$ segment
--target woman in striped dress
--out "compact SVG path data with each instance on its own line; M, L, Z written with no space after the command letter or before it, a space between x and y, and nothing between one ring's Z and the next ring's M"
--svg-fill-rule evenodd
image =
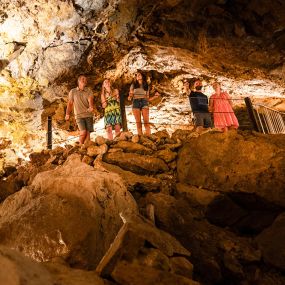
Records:
M112 140L113 138L113 128L115 131L115 136L117 136L120 132L122 121L120 109L119 98L119 93L118 89L113 89L111 85L111 83L109 79L105 79L102 86L101 99L102 106L104 109L104 121L108 140Z

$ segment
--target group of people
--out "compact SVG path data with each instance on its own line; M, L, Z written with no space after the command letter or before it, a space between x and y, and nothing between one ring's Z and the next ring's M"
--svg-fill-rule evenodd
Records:
M222 90L219 82L215 81L212 85L214 90L214 94L210 96L210 100L202 91L203 86L201 79L196 79L193 85L193 89L191 91L189 81L185 80L184 83L184 88L186 93L189 97L190 105L193 113L194 119L194 123L197 129L197 131L201 131L206 128L210 128L214 126L217 129L224 132L228 131L230 129L237 129L239 125L237 118L234 113L232 106L232 101L228 93Z
M192 111L194 115L195 125L198 130L212 127L212 116L215 128L226 131L230 128L238 128L239 124L232 108L232 104L229 96L227 92L221 90L220 84L216 81L212 86L216 92L210 97L210 101L208 104L208 97L202 93L202 83L199 79L195 81L193 90L190 90L190 85L188 81L184 81L184 88L189 98ZM94 100L92 89L87 88L87 77L81 74L78 78L77 87L71 90L69 93L65 119L69 121L71 112L73 108L75 117L80 133L79 141L81 145L90 140L90 133L94 131L93 122ZM146 136L151 134L149 119L149 102L160 96L159 92L155 92L154 96L150 98L150 88L145 77L141 72L137 72L134 80L130 87L128 100L132 102L132 110L135 118L138 135L142 135L142 117ZM120 101L119 90L113 87L109 79L105 79L102 84L101 97L102 108L104 108L104 121L108 140L113 140L113 129L115 132L115 136L119 135L122 124L122 120L120 108Z
M80 136L79 141L81 145L90 140L90 133L94 131L93 126L93 118L94 102L93 93L90 89L86 87L87 83L87 77L81 74L78 78L78 86L70 91L69 93L65 119L70 120L70 114L73 108L77 124L80 131ZM150 89L145 76L141 73L137 72L133 83L131 84L129 93L128 100L132 102L132 110L135 118L138 135L142 135L142 117L146 135L150 135L151 131L149 121L149 102L160 96L159 92L155 92L154 96L150 98ZM113 129L115 132L116 137L120 132L122 124L122 120L120 108L120 101L119 90L113 87L109 79L105 79L102 84L101 99L102 108L104 108L104 120L107 136L108 139L113 140Z

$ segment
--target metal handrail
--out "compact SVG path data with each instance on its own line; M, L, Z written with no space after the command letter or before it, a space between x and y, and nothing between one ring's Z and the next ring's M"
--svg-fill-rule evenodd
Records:
M255 104L253 105L256 116L260 130L264 133L271 134L285 134L285 113L266 106L261 104Z
M281 114L281 115L285 115L285 112L280 111L267 106L259 103L253 103L254 106L263 107L265 108Z

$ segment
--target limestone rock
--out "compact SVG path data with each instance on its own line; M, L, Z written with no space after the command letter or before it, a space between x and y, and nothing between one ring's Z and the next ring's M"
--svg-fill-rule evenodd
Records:
M140 174L155 173L164 172L168 171L168 167L163 160L147 155L141 155L133 153L108 153L103 156L103 161L108 163L117 165L121 167L122 169L134 172Z
M98 276L95 271L90 271L72 268L69 267L65 264L59 263L54 260L51 262L44 263L45 267L53 277L55 283L52 284L65 285L112 285L113 283L103 279Z
M54 170L43 172L37 175L30 187L25 188L6 199L0 207L0 242L10 247L20 250L26 255L38 261L46 261L59 256L65 258L71 264L86 268L92 268L98 263L113 240L121 226L122 222L119 213L127 209L131 212L137 212L136 203L126 189L122 181L118 175L95 170L91 167L80 161L80 156L73 154L65 163Z
M180 182L196 186L201 186L207 189L225 192L239 192L254 193L259 196L280 206L285 206L285 193L284 189L285 179L285 153L280 148L281 145L285 145L285 137L282 135L271 137L265 135L241 134L232 131L225 134L221 133L208 133L203 135L196 139L191 139L179 152L177 166L178 178ZM269 189L274 189L274 191L269 191Z
M178 275L181 275L187 278L192 279L193 269L193 265L184 257L172 257L171 259L170 257L170 262L171 272Z
M155 144L150 138L151 137L142 136L139 138L139 142L146 147L153 150L156 150L157 148ZM158 139L157 137L154 138Z
M159 151L161 149L168 149L172 150L172 151L177 149L181 147L182 145L182 143L180 139L177 139L177 143L173 143L171 144L167 143L162 145L158 147Z
M43 151L40 153L31 153L29 156L31 163L37 166L43 165L47 162L50 157L51 156L47 153L44 153Z
M163 253L159 250L154 248L142 248L140 252L138 257L137 260L139 264L165 271L170 271L170 265L169 258Z
M166 163L172 162L176 158L177 154L177 153L174 152L167 148L166 149L158 151L157 153L156 151L156 156L159 158L163 159Z
M140 140L139 136L137 135L136 135L132 137L131 141L134 143L138 143Z
M180 197L186 199L192 207L203 206L203 207L207 207L216 197L220 195L219 193L210 191L185 184L180 183L176 184L176 191L175 195L176 197Z
M285 249L284 245L285 231L285 214L283 213L278 216L273 224L262 232L262 233L257 236L256 240L262 252L263 258L265 262L284 270L285 266Z
M125 141L130 140L128 139L132 139L133 135L131 132L121 132L119 136L120 140Z
M246 211L238 205L231 200L230 198L225 195L219 195L212 200L210 204L208 204L207 209L205 215L210 222L221 227L230 226L234 224L247 215L247 211Z
M167 233L158 229L149 222L144 220L142 217L128 216L125 217L123 213L122 218L126 221L120 230L114 241L100 262L95 271L102 276L109 276L120 261L125 260L132 261L136 260L147 266L158 266L156 257L161 260L160 266L167 271L169 269L167 266L168 260L167 256L180 255L189 256L190 254L177 240ZM150 251L146 249L143 249L146 241L159 251ZM151 252L155 255L151 257Z
M96 12L100 12L104 7L105 6L107 1L105 0L95 0L97 1L89 0L75 0L75 4L76 4L81 7L85 10L95 10Z
M53 285L54 281L50 273L46 270L42 264L37 263L17 252L3 246L0 246L0 265L1 263L0 272L0 284L11 285L20 285L24 282L28 285L35 285L39 284L46 285Z
M159 193L155 194L149 192L146 197L146 203L153 203L156 223L162 229L170 233L180 241L187 249L191 250L191 261L195 269L195 275L205 283L212 284L221 281L223 277L222 268L227 261L227 267L233 270L228 272L232 278L240 278L240 273L236 271L237 265L241 266L245 260L247 264L258 262L261 258L261 254L259 250L255 248L251 240L252 239L242 238L230 232L210 224L200 217L197 217L196 214L189 205L186 199L176 199L171 196ZM242 267L244 275L246 269ZM227 255L223 256L226 251Z
M22 188L23 184L24 183L15 176L16 175L12 175L7 178L9 179L4 180L0 180L0 202L4 201L7 197L18 191Z
M109 147L105 144L103 144L99 146L92 145L87 148L87 155L93 157L101 154L101 155L107 152L108 148Z
M119 167L111 164L106 163L102 163L103 167L109 171L112 172L116 173L123 179L126 184L128 191L136 191L142 193L148 192L157 191L159 190L161 185L161 181L158 179L151 177L138 175L129 171L126 171ZM110 149L113 150L115 149Z
M170 136L167 131L163 130L164 131L159 131L153 134L155 136L159 138L160 139L165 139L170 138Z
M129 152L133 153L144 154L148 155L152 154L152 150L138 143L135 143L127 141L119 141L119 142L112 146L112 147L116 148L120 148L124 150L124 152Z
M172 284L189 285L197 285L201 284L185 277L149 267L133 264L126 262L120 262L116 267L112 273L112 276L117 283L124 285L129 285L133 284L140 285L149 285L153 284L164 285Z
M94 160L94 159L87 155L86 155L82 158L82 162L87 163L85 164L92 165Z
M58 46L52 47L47 48L45 52L42 60L42 64L39 69L37 77L41 85L48 85L45 83L49 82L53 83L55 79L64 74L68 74L70 68L74 68L79 62L81 57L91 42L87 42L84 44L79 43L79 46L72 43L65 43Z
M107 140L105 138L101 136L97 136L95 139L95 143L100 146L101 145L105 144Z

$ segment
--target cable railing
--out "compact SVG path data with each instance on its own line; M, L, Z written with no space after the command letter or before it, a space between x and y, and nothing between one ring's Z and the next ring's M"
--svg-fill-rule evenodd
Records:
M257 131L261 132L265 134L285 134L285 113L278 111L261 104L253 103L249 97L244 98L224 99L223 100L239 102L243 101L243 105L245 104L250 120L239 125L240 129L241 128L247 129L252 128ZM189 127L193 125L193 113L190 106L179 106L178 112L187 112L189 116L189 120L183 120L183 124L179 122L174 119L174 121L169 118L166 121L162 122L157 121L157 118L153 118L147 123L155 129L162 127L173 127L174 129L180 127ZM53 134L56 130L60 131L60 129L54 127L52 121L52 116L47 116L47 122L43 122L36 127L43 128L44 124L47 128L46 138L47 142L47 148L51 149L53 145L58 145L72 141L78 139L81 135L76 135L65 139L60 136L60 138L56 139L53 138ZM152 109L155 113L160 109L159 106L155 107L150 105L149 108L151 112ZM137 122L131 120L127 120L127 124L135 125ZM125 106L123 103L123 110L125 111L132 108L132 106ZM217 113L231 113L233 112L222 112L214 111L216 112L211 112L212 114ZM95 129L95 133L100 130L103 130L104 128Z
M259 131L264 133L265 134L285 134L285 113L266 106L261 104L253 104L255 115L257 122L257 124Z

